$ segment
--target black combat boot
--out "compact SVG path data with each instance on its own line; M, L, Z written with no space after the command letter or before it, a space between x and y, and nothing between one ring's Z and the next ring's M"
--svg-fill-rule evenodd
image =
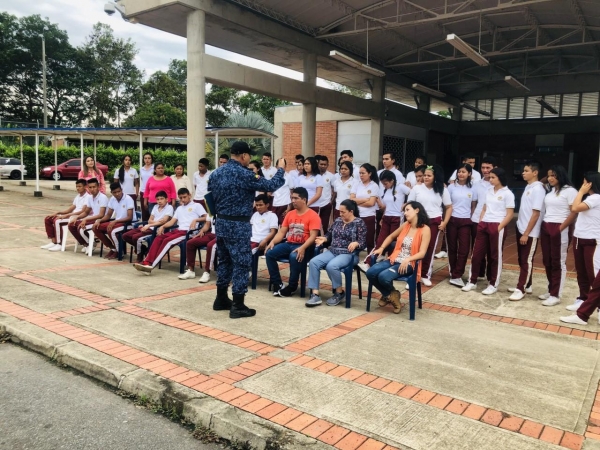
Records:
M244 294L233 294L233 304L230 311L230 318L234 319L241 318L252 317L256 315L256 310L248 308L244 303Z
M214 301L213 306L213 310L217 311L228 310L232 309L232 300L228 296L228 287L223 288L217 287L217 295Z

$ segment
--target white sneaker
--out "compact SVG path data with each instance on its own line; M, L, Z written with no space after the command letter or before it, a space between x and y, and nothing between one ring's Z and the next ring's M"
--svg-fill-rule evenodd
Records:
M432 286L432 283L430 279L428 278L421 278L421 283L425 286L429 287Z
M186 272L178 276L178 279L183 280L191 279L195 278L195 272L191 270L187 269Z
M370 266L369 266L365 263L358 263L357 265L360 270L366 273L369 270Z
M448 253L444 251L440 251L440 252L434 255L436 259L446 258L448 257Z
M554 306L560 303L560 299L556 297L550 296L547 299L542 302L542 305L545 306Z
M49 248L48 249L48 250L53 252L60 251L62 250L62 246L59 244L53 244L53 246Z
M44 245L39 248L44 249L46 249L47 250L54 246L55 246L55 244L51 242L49 243Z
M469 282L461 289L464 292L468 292L475 289L477 285Z
M88 249L88 248L87 244L86 246L83 246L81 250L81 253L87 253Z
M497 288L492 285L488 285L488 287L482 291L482 294L485 295L491 295L496 293L497 292Z
M520 290L515 288L513 291L513 293L509 296L509 300L512 301L518 301L524 298L525 294Z
M456 286L460 287L464 287L465 285L465 284L461 278L456 278L458 279L450 279L449 283Z
M586 322L581 319L575 314L572 314L574 315L560 317L560 321L562 322L580 325L587 325L587 322Z
M205 271L199 280L199 283L206 283L210 281L211 277L209 272Z
M530 288L525 288L525 293L527 294L531 294L533 291L532 287L528 287ZM513 292L517 289L515 288L507 288L507 291L509 292Z
M543 300L547 300L550 296L550 295L547 291L547 293L539 295L538 298L538 299Z
M567 306L566 309L570 311L577 311L583 302L583 300L580 300L578 297L573 304Z

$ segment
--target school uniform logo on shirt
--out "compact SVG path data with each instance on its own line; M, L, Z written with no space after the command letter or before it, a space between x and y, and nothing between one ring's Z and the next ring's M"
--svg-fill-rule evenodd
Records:
M503 198L504 197L500 196L496 198L499 200L502 200Z
M329 178L325 178L327 179L324 181L329 182L330 181Z
M528 196L529 196L531 192L529 191L525 194Z
M261 223L265 223L265 219L263 219L262 218Z
M310 182L314 182L314 178L310 178L309 180Z
M350 183L349 185L348 183L347 188L351 188L352 187Z
M469 193L468 195L467 193L467 197L470 198L473 196Z
M193 208L191 207L189 207L188 210L188 212L192 212Z
M371 194L371 190L368 190L367 193L370 194Z
M130 174L130 177L132 178L135 176L132 174Z

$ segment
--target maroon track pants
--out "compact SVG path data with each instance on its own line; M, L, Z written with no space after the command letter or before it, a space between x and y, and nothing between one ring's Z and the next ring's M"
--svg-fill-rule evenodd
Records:
M472 222L470 218L463 218L451 217L447 225L445 241L448 254L449 271L452 279L461 278L464 273L471 246L471 234Z
M538 238L529 237L525 245L521 245L520 240L522 235L516 226L516 233L517 249L519 268L520 266L519 276L516 288L523 292L532 285L533 263L538 243Z
M600 307L600 272L598 272L598 275L596 275L591 286L591 290L587 294L587 299L579 307L576 314L577 314L579 318L587 322L595 310Z
M442 221L442 216L434 218L429 219L428 225L430 229L431 233L431 239L425 256L422 261L421 270L421 277L431 279L434 258L433 257L437 246L439 235L439 228L438 228Z
M182 242L185 238L187 231L183 230L175 230L156 236L144 260L143 264L155 267L172 247Z
M367 217L360 217L365 223L367 230L367 250L369 254L375 247L376 239L375 240L376 224L376 218L374 215Z
M272 207L271 211L277 216L280 227L283 222L284 218L284 214L286 211L289 205L285 205L283 206Z
M380 228L375 248L379 248L383 243L388 236L389 236L401 226L402 218L398 216L387 216L382 216Z
M141 251L141 244L140 239L144 237L152 235L153 231L151 229L146 231L142 231L142 228L136 228L125 232L122 236L123 241L130 244L136 249L136 252L138 255Z
M213 248L216 243L216 235L212 233L207 233L202 236L197 236L187 241L186 246L186 263L187 267L193 269L195 266L196 254L198 249L202 247L206 247L205 270L210 272L210 264Z
M333 205L330 204L320 207L319 215L321 220L322 225L323 233L326 233L329 229L332 210L332 206Z
M476 239L471 260L471 267L469 277L471 283L475 284L480 270L482 262L489 253L488 263L489 269L488 283L496 288L499 285L502 268L502 253L505 233L505 229L498 231L499 222L479 222Z
M479 272L477 275L482 278L487 276L488 280L491 276L489 263L486 262L489 261L489 253L485 256L481 264ZM478 227L479 223L473 223L471 230L471 251L474 249L477 232Z
M597 245L597 239L586 239L574 238L574 245L573 250L578 284L580 293L578 298L585 301L588 297L588 294L593 283L600 268L600 246Z
M548 291L551 296L560 298L566 277L566 263L569 241L569 229L567 228L560 232L560 223L552 223L542 222L540 236L540 240L543 260L548 282Z

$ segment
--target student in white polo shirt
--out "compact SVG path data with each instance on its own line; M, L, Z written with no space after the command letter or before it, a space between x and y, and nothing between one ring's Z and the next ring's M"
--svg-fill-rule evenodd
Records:
M452 214L452 201L448 190L444 185L444 176L443 169L438 165L427 166L425 170L422 184L419 184L414 187L408 197L408 201L416 201L422 204L429 218L428 225L431 230L431 238L427 252L421 263L421 282L426 286L432 286L431 279L433 268L433 258L440 232L444 232Z
M361 166L358 165L353 162L353 154L352 150L342 150L340 153L340 157L342 161L348 161L352 163L353 167L353 177L358 180L360 178L359 175L359 171Z
M272 179L276 172L277 172L277 168L273 166L272 165L272 156L270 152L266 152L262 155L261 159L262 163L262 171L264 175L264 179L265 178L269 180Z
M475 155L471 154L466 154L462 159L462 164L470 164L473 170L471 178L473 182L481 180L481 175L475 168L476 163L476 159ZM457 175L456 169L451 176L449 180L449 185L455 182Z
M414 187L418 182L416 173L418 168L425 165L426 161L424 157L419 155L415 158L414 165L415 170L410 172L406 175L406 179L405 184L406 185L410 188Z
M461 287L465 285L462 279L471 247L471 236L472 222L471 217L477 203L477 192L473 187L471 180L472 167L466 163L459 166L457 170L457 178L455 183L451 184L448 188L452 203L452 215L446 229L446 240L448 252L448 258L450 278L450 284Z
M255 199L255 205L256 211L252 216L250 222L252 226L251 244L252 252L256 254L256 251L264 251L267 246L278 231L279 225L277 216L269 210L270 204L270 198L265 194L260 194Z
M482 261L489 254L490 275L488 279L488 287L481 292L485 295L490 295L495 293L499 284L502 267L502 253L506 226L510 223L514 215L515 199L514 195L507 186L507 176L505 170L501 168L495 168L490 171L489 181L492 186L486 193L485 202L478 227L477 236L471 260L471 266L468 283L462 289L465 293L476 288L477 279Z
M140 187L139 182L139 176L137 170L132 165L132 160L129 155L125 155L122 159L122 166L115 172L114 181L120 183L123 193L131 197L135 205L139 192Z
M536 161L530 161L525 164L522 175L527 185L522 195L516 228L517 251L520 270L517 285L515 289L509 288L508 290L512 293L508 299L512 301L517 301L523 298L526 292L532 292L533 259L535 256L542 222L544 202L546 191L543 185L538 179L541 168L541 164Z
M358 180L353 177L353 164L349 161L342 161L339 167L339 171L334 178L333 187L334 194L333 194L335 205L333 212L333 222L340 216L340 206L343 201L350 198L354 185Z
M385 170L393 172L396 178L397 184L404 184L406 180L401 171L397 169L396 165L396 161L394 155L389 152L382 154L382 161L383 169L381 169L377 172L380 179L381 180L380 174ZM380 188L382 187L380 184Z
M193 177L193 183L195 191L193 201L202 205L204 209L206 206L204 201L204 197L208 190L208 180L210 176L211 172L208 168L209 168L209 160L206 158L200 158L198 165L198 171L194 172Z
M183 280L195 278L195 273L196 255L199 248L206 247L206 255L204 272L199 281L201 283L206 283L210 281L210 273L211 269L214 265L214 260L216 240L214 221L212 216L207 216L205 223L196 236L186 242L186 261L187 269L185 273L178 276L178 279Z
M148 179L154 175L154 161L153 156L150 152L146 152L143 156L143 164L140 168L139 173L139 181L140 203L140 207L142 214L142 220L147 221L150 215L148 208L147 202L144 202L144 194L146 186Z
M291 191L294 187L293 182L295 177L289 173L285 173L284 176L285 181L283 186L282 186L273 193L272 206L271 211L277 216L279 225L282 223L286 214L291 208Z
M334 174L328 171L329 163L327 156L321 155L316 156L319 172L322 179L323 188L321 198L315 203L319 208L319 215L321 219L323 231L328 230L332 212L332 194L334 179Z
M394 171L383 170L379 175L380 186L379 197L377 200L378 205L382 214L379 231L376 243L376 248L381 247L386 238L399 228L403 222L404 216L403 207L406 201L406 196L410 194L411 190L405 185L397 180Z
M83 179L78 179L76 182L77 195L70 206L65 210L46 217L44 221L47 237L52 241L40 247L50 251L60 251L62 248L61 243L64 236L62 236L62 226L74 223L88 214L88 200L90 196L86 190L87 182Z
M173 217L166 223L158 228L156 237L153 241L151 246L143 262L139 264L134 264L134 268L145 273L150 274L153 269L161 260L168 251L171 248L184 240L188 231L197 229L197 223L206 222L207 212L201 204L192 202L191 194L187 188L179 188L178 195L180 205L176 210ZM174 226L176 224L178 225L178 229L167 232L165 230Z
M323 180L319 173L318 164L315 157L309 157L304 160L303 173L297 176L295 184L295 187L302 187L306 189L308 193L308 201L307 206L318 214L320 209L317 202L318 202L322 195L323 187Z
M104 257L107 259L115 259L118 255L118 242L117 233L122 232L127 222L132 222L134 215L135 205L131 197L124 194L118 182L113 182L110 186L112 196L108 203L106 212L103 218L96 220L92 228L96 237L111 251ZM114 220L111 219L114 212Z
M359 174L359 180L353 186L351 193L350 199L355 201L359 208L360 218L364 221L367 228L367 251L370 253L375 246L376 240L376 222L377 200L379 196L379 181L376 169L373 165L366 163L360 167Z
M85 253L89 242L88 232L93 226L95 221L104 217L108 203L108 197L100 191L100 186L99 182L96 178L92 178L87 181L87 189L89 193L88 202L88 214L79 221L70 223L68 228L70 232L82 247L82 252Z

